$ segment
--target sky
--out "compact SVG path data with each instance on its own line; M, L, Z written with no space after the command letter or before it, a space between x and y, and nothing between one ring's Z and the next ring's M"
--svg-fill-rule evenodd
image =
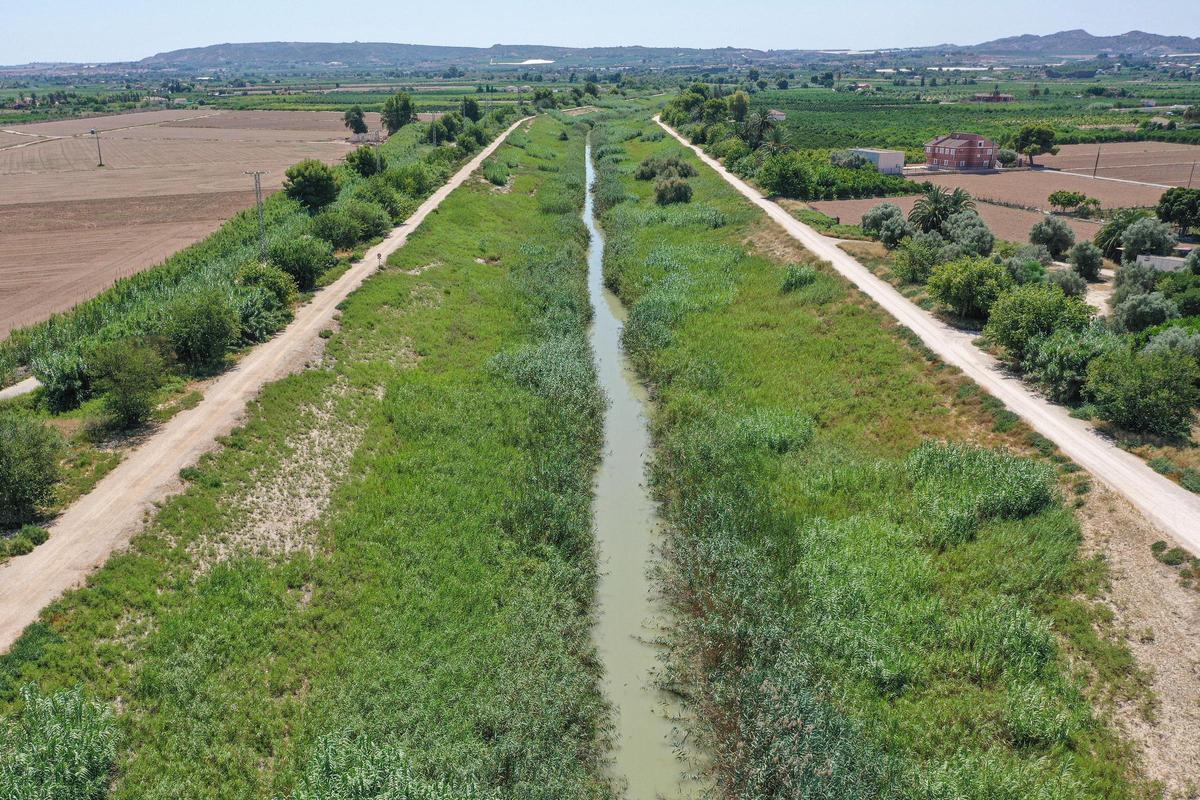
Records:
M953 43L971 44L1005 36L1083 28L1096 35L1110 35L1135 29L1162 34L1200 36L1200 17L1195 0L965 0L757 0L607 0L584 3L559 0L412 2L405 0L356 0L352 4L323 0L58 0L51 2L13 2L5 13L4 33L0 40L0 65L40 61L127 61L174 49L227 42L280 41L377 41L486 47L496 43L577 46L631 45L779 49L864 49Z

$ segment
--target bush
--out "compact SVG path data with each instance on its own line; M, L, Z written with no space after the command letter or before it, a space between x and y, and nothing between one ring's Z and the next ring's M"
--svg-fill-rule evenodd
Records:
M272 297L277 308L288 308L296 298L299 283L290 273L277 265L250 262L242 267L236 278L237 284L244 287L260 287ZM288 252L277 252L276 255L283 259L288 258ZM311 280L316 280L314 274Z
M1016 164L1019 157L1017 153L1011 149L1001 148L997 150L996 159L999 164L1004 167L1010 167Z
M898 246L900 242L910 237L913 233L913 229L909 222L901 215L887 218L881 225L879 232L879 239L886 248L893 249Z
M1174 248L1176 240L1168 225L1152 217L1144 217L1131 223L1120 236L1123 249L1123 259L1126 263L1135 262L1138 255L1168 255Z
M97 376L97 388L104 393L104 405L112 423L118 428L127 429L143 423L149 418L154 406L154 395L160 385L163 369L163 359L155 348L131 340L122 340L101 345L92 356Z
M404 195L411 197L423 197L429 193L438 182L438 178L427 164L423 162L416 162L389 169L381 177L394 189Z
M1181 327L1170 327L1152 336L1145 347L1143 352L1178 351L1190 355L1200 363L1200 332L1190 331Z
M284 190L287 196L299 202L312 213L336 200L338 193L337 183L333 171L325 164L315 159L306 159L288 168L285 173Z
M353 220L359 231L359 239L374 239L385 235L392 229L391 218L387 211L380 205L356 199L352 199L341 204L343 211Z
M786 267L781 289L782 293L789 293L805 287L813 283L817 277L817 271L810 266L791 264Z
M311 228L313 235L327 242L336 250L349 250L363 237L363 233L355 219L350 216L343 208L332 208L321 212L313 218Z
M1121 339L1101 324L1093 324L1082 330L1056 330L1049 335L1034 341L1027 346L1024 366L1030 379L1045 390L1048 396L1055 401L1069 403L1077 401L1081 398L1087 379L1088 366L1095 358L1122 347Z
M1103 266L1103 255L1100 249L1090 242L1084 241L1075 244L1071 249L1067 259L1074 271L1086 281L1095 281L1099 279L1101 270Z
M928 281L929 292L934 299L953 310L960 317L974 319L985 319L997 298L1012 285L1012 279L1003 265L997 264L990 259L967 257L936 266L933 270Z
M367 145L358 148L350 152L345 159L347 166L362 177L367 178L384 172L387 167L386 158L378 148Z
M1135 295L1154 292L1162 274L1150 266L1133 263L1123 262L1115 271L1114 291L1112 299L1113 304L1118 304Z
M1179 316L1178 307L1173 301L1166 298L1161 292L1154 292L1134 295L1118 303L1114 308L1113 319L1118 329L1128 332L1135 333L1152 326L1160 324Z
M941 233L951 242L959 246L963 255L985 256L991 253L995 243L995 238L980 216L974 210L964 210L951 215L941 227Z
M1085 391L1096 407L1100 417L1126 430L1175 437L1185 436L1190 429L1193 415L1192 410L1198 399L1196 384L1200 376L1195 360L1186 354L1169 351L1135 353L1127 349L1118 349L1100 356L1090 363Z
M308 235L275 239L268 248L268 261L290 277L296 287L303 291L311 290L319 276L327 269L335 263L332 246L326 239ZM326 219L335 212L322 212L314 221L314 229L322 219Z
M1083 299L1086 295L1087 289L1087 281L1073 270L1055 270L1048 273L1046 277L1047 284L1057 287L1068 297Z
M678 154L649 156L641 162L636 170L634 175L637 180L650 180L661 177L666 178L672 177L679 178L694 177L697 173L695 167Z
M669 177L658 181L655 186L655 200L660 205L691 202L692 194L692 187L682 178Z
M1029 237L1031 243L1045 246L1053 259L1058 260L1062 258L1075 242L1075 237L1073 231L1065 221L1057 217L1047 216L1033 226L1030 231Z
M59 478L59 461L63 447L61 438L57 432L31 416L15 412L0 412L0 528L8 528L33 520L36 516L38 506L46 504L52 499L54 487Z
M944 243L934 239L935 234L910 236L902 240L896 248L893 257L893 270L906 282L919 284L927 281L934 267L941 262L940 256L943 249Z
M69 346L36 355L30 359L31 370L41 383L43 388L43 397L52 411L63 411L77 406L90 395L95 378L78 346Z
M896 218L905 219L902 209L894 203L884 202L870 208L862 215L860 226L864 232L873 235L878 235L883 224L889 219Z
M354 191L353 198L357 200L374 204L383 208L394 222L399 222L410 216L415 209L417 204L411 198L395 189L389 182L385 175L375 175L360 184Z
M1045 284L1028 284L1010 289L1001 295L992 306L985 332L990 339L1004 346L1013 359L1019 361L1024 358L1027 348L1033 340L1050 334L1058 330L1082 330L1087 326L1093 310L1077 298L1067 297L1059 288Z
M237 313L224 293L214 289L176 299L167 307L165 333L178 359L193 370L208 370L219 364L223 359L226 352L238 339L240 327Z
M22 690L22 709L18 717L0 726L0 783L4 797L34 800L101 800L108 795L108 786L116 760L117 728L110 712L99 704L86 700L79 688L43 697L32 684Z

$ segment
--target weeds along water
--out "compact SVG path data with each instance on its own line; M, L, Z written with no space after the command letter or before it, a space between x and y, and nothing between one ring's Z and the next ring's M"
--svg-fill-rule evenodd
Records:
M1133 798L1146 791L1132 750L1105 720L1106 698L1138 695L1132 658L1121 642L1096 634L1100 613L1086 598L1102 578L1102 566L1079 560L1079 526L1060 498L1054 465L1022 457L1019 437L994 433L985 412L962 401L965 380L915 349L879 311L772 226L725 183L642 117L628 116L594 131L598 201L607 238L604 279L629 308L623 347L655 397L653 485L667 526L666 590L678 617L667 684L688 687L695 714L690 732L712 755L719 789L740 798ZM634 177L648 159L667 164L672 154L692 165L690 203L656 205L655 181Z
M590 313L585 279L584 134L571 122L541 117L497 153L511 169L507 190L477 177L452 194L382 269L346 300L323 365L272 384L248 410L247 421L187 475L187 491L169 500L133 544L51 608L0 661L0 776L22 796L84 797L111 783L107 797L134 800L334 797L347 783L411 798L610 798L605 766L608 719L591 632L596 572L591 524L592 479L601 454L603 403L585 335ZM241 497L259 497L308 435L311 419L351 421L361 442L332 481L327 509L302 529L308 546L264 553L243 549L226 532L247 530ZM36 699L79 684L83 696L61 696L56 704L27 704L19 692L30 683ZM294 514L285 491L283 505L254 511L254 519ZM73 751L72 771L45 756L60 745ZM331 399L337 414L298 413Z

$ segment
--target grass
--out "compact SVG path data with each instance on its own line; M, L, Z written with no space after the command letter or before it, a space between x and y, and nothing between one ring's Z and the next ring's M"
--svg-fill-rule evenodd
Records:
M766 221L729 186L697 161L693 203L717 210L723 226L675 225L653 219L649 190L631 177L632 167L667 147L623 132L641 121L618 120L624 155L608 164L630 198L606 212L606 281L630 308L624 346L658 402L654 428L659 454L653 477L669 526L664 580L683 623L673 642L672 681L689 685L703 725L692 732L712 750L719 784L735 796L876 798L997 797L1140 797L1144 788L1131 750L1105 721L1100 697L1144 692L1127 648L1097 631L1105 612L1087 601L1103 580L1103 564L1079 559L1080 527L1064 503L1053 461L1019 458L1013 451L1040 456L1038 443L974 386L918 347L878 309ZM808 419L811 433L785 449L767 448L740 434L747 419ZM966 439L1005 447L938 443ZM794 279L803 264L816 276Z
M121 738L111 798L274 798L319 788L325 765L377 784L402 771L418 785L523 798L606 798L601 762L606 715L590 641L590 605L595 569L589 544L591 475L600 451L600 402L583 338L587 317L582 226L576 213L582 200L582 134L558 141L561 125L543 118L523 138L557 155L560 173L539 172L537 159L507 145L500 154L515 163L512 193L498 194L474 180L455 192L380 272L347 299L324 366L272 383L249 408L246 421L186 475L187 491L166 502L145 531L79 588L55 603L0 662L0 695L6 713L19 710L18 687L32 680L45 692L81 684L86 694L115 710ZM326 510L304 518L304 496L288 495L281 477L328 492ZM306 442L357 443L337 466L306 459ZM247 509L245 500L263 486L280 488L291 505ZM260 533L263 517L275 525L302 518L287 540ZM543 192L570 201L562 214L538 211Z

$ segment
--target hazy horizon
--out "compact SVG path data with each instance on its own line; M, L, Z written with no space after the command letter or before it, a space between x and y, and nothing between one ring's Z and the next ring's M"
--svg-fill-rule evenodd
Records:
M599 16L586 6L537 0L523 4L518 12L473 0L462 0L449 15L430 5L399 6L379 0L365 0L332 17L328 5L306 0L268 0L252 5L230 0L215 0L200 7L154 3L149 0L121 0L99 5L66 0L52 7L20 6L10 11L10 32L48 30L54 35L11 37L0 53L0 64L43 62L132 62L159 52L231 42L388 42L485 48L497 43L575 47L646 46L650 47L865 50L936 45L946 43L966 45L1024 33L1047 34L1080 27L1095 35L1113 35L1138 30L1166 35L1200 36L1200 20L1187 0L1148 0L1136 5L1123 2L1068 0L1051 6L1032 0L1013 0L1004 5L1002 20L992 15L942 16L938 12L960 8L951 0L929 0L898 15L895 2L864 0L854 5L854 16L825 4L769 0L737 9L735 16L714 0L668 0L651 4L612 0ZM1182 18L1193 18L1191 30L1178 30ZM939 15L936 27L925 23L929 15Z

